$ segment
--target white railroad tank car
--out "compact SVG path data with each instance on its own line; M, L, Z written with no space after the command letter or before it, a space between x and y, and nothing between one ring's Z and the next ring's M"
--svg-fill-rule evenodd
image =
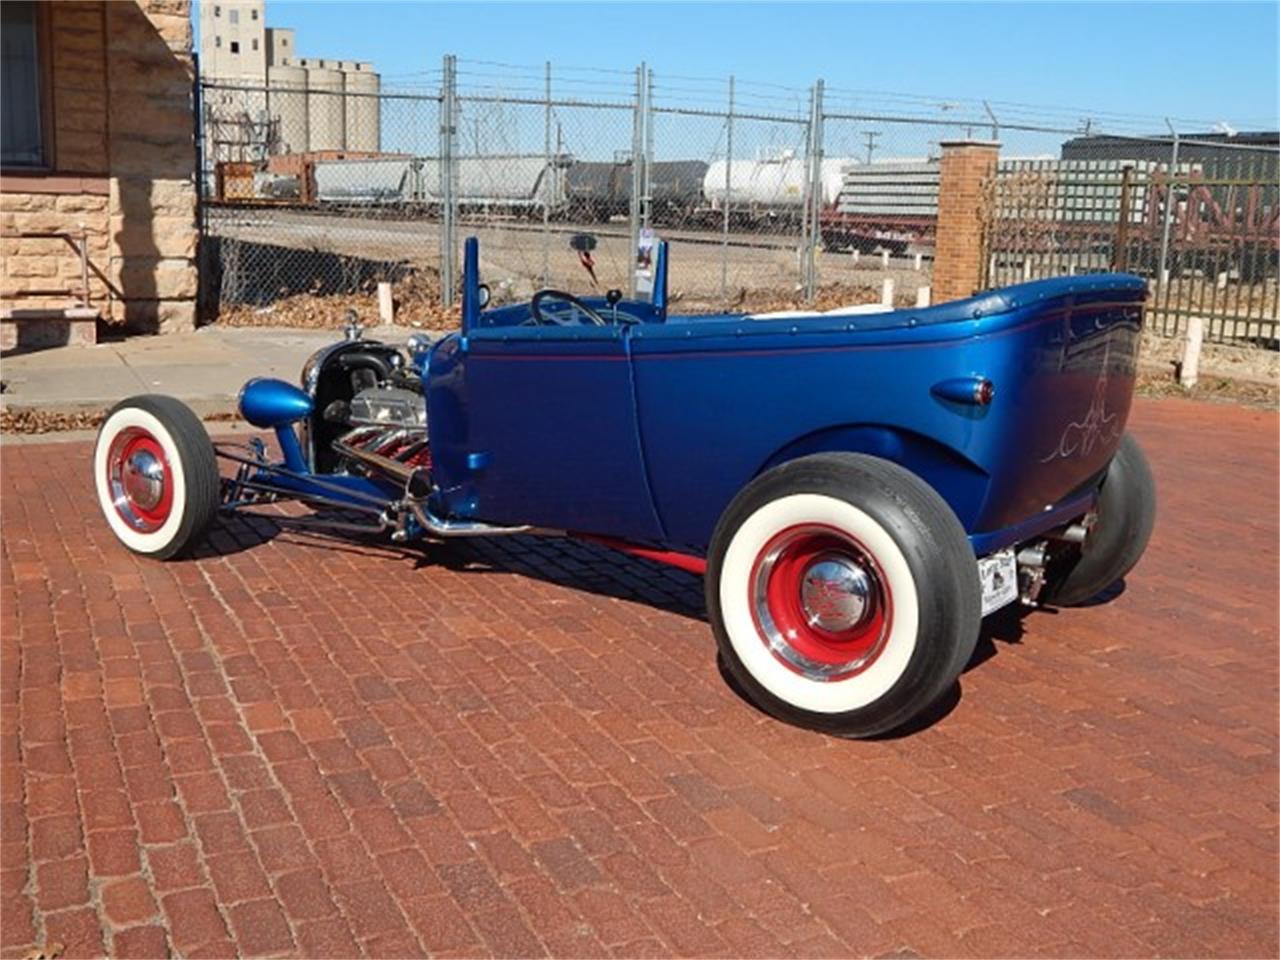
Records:
M722 211L727 197L733 210L758 212L781 211L799 214L806 194L807 163L792 149L781 153L752 160L712 161L703 179L704 200L713 209ZM842 186L842 168L853 162L847 158L832 158L821 161L822 206L826 207L835 201Z

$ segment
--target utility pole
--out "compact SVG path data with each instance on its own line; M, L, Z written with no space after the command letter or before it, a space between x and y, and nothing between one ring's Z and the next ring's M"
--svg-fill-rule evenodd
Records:
M880 131L865 131L864 136L866 139L866 163L871 164L874 151L876 147L875 140L882 135Z

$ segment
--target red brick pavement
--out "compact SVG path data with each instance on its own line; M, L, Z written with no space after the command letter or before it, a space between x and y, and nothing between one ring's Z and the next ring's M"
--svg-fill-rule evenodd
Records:
M323 545L263 526L229 526L204 560L166 565L136 560L113 542L91 498L87 443L3 449L2 954L58 940L69 956L414 955L1275 955L1277 951L1277 418L1273 413L1167 401L1139 404L1133 426L1153 457L1163 502L1152 550L1119 596L1089 609L1004 616L990 623L958 697L917 733L873 743L845 742L787 727L753 711L720 678L695 579L583 545L515 542L414 552L371 546Z

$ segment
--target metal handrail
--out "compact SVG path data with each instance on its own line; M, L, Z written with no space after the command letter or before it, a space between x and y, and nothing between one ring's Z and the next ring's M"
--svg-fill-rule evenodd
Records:
M79 289L69 288L27 290L14 293L0 292L0 298L23 299L35 296L57 296L69 294L78 296L80 308L89 308L91 304L89 278L89 263L87 249L87 226L83 223L79 223L80 233L78 239L68 232L20 232L10 235L20 239L63 239L76 250L80 260L81 285Z

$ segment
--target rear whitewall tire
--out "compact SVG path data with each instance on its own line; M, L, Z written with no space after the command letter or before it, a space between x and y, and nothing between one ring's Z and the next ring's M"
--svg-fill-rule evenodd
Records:
M806 711L825 714L842 713L863 707L885 695L901 679L916 648L919 619L917 590L905 557L889 534L872 517L854 505L827 495L797 494L771 501L751 515L733 536L721 566L719 592L724 629L740 662L763 687L781 700ZM885 577L885 587L892 599L893 615L887 638L875 659L855 677L833 682L811 681L786 665L762 642L753 615L751 601L753 570L762 551L779 530L803 524L819 524L839 529L861 543L875 559Z
M184 551L202 536L216 512L219 482L215 454L203 426L193 412L178 400L162 396L139 396L123 401L110 411L99 431L95 447L93 464L95 488L101 510L111 530L124 546L136 553L160 559L168 559ZM155 529L145 530L136 527L118 510L110 478L111 459L117 439L130 432L138 432L151 437L164 453L165 481L172 488L165 518Z
M782 720L848 737L870 737L898 729L929 708L951 687L974 651L981 625L981 593L976 558L960 521L941 497L918 476L887 460L859 454L833 453L802 457L763 473L740 491L721 516L710 544L706 582L707 610L725 669L751 701Z

